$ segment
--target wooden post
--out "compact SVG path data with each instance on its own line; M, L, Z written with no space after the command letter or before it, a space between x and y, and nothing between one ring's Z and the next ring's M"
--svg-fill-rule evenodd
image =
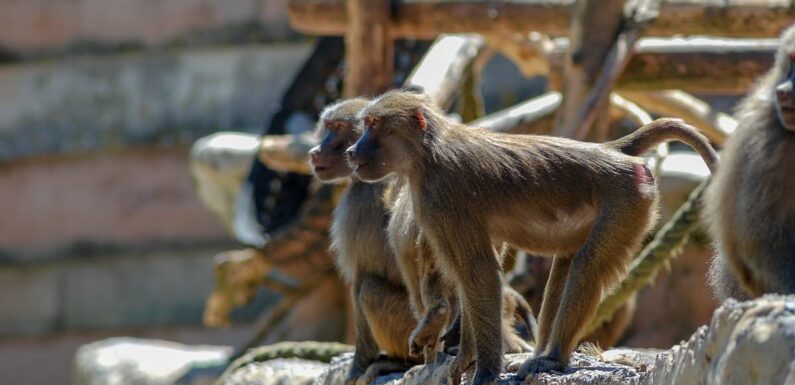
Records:
M535 31L555 36L568 34L574 0L412 0L398 2L394 19L395 37L434 39L440 33L479 33L488 34L505 31L520 33ZM745 37L777 37L795 18L795 9L789 0L663 0L659 19L650 27L648 34L652 36L701 35ZM345 0L288 0L288 14L291 25L296 29L307 34L326 35L343 35L349 27L349 16L345 11ZM604 3L607 12L610 0L603 0L597 3Z
M623 17L624 0L579 0L574 8L571 26L570 44L565 58L564 69L564 77L562 86L563 100L557 115L555 128L552 133L558 136L573 137L577 128L576 122L601 69L604 61L609 53L620 30ZM593 118L597 125L604 122L608 117L605 108Z
M344 85L344 97L367 96L374 96L390 88L393 83L393 41L390 18L390 6L388 0L346 0L346 8L349 24L346 36L346 71Z

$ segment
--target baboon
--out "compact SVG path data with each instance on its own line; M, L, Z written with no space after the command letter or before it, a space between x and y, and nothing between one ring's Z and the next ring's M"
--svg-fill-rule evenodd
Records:
M364 131L358 141L345 152L358 177L365 181L375 182L393 174L406 179L409 187L415 220L431 247L440 270L454 285L462 313L460 351L450 369L450 383L459 383L461 374L475 361L474 385L493 383L502 369L501 328L502 277L495 244L507 243L534 254L555 257L540 314L536 356L523 364L518 374L522 377L538 372L564 369L583 329L593 315L604 287L618 278L656 219L657 195L656 182L639 154L661 142L677 139L696 149L712 170L716 166L717 156L705 137L694 128L679 120L659 119L615 142L589 143L554 137L501 134L459 124L447 118L426 96L400 91L390 91L371 102L358 114Z
M394 250L419 321L410 339L411 354L416 355L423 353L427 361L435 353L442 329L446 324L448 328L443 337L445 349L457 347L460 323L458 308L458 300L452 288L444 282L437 268L429 245L422 237L414 217L409 192L404 180L399 179L395 183L390 195L392 217L389 223L388 230L390 245ZM503 337L503 347L506 352L513 353L529 351L530 347L515 330L515 321L519 320L530 336L534 337L537 327L530 304L504 281L504 298L502 319Z
M792 87L795 80L795 26L782 33L774 66L756 85L749 95L740 103L735 114L738 122L737 129L728 139L722 153L721 166L706 192L704 207L708 230L715 242L716 253L710 268L710 283L720 300L730 297L745 299L759 296L765 293L795 293L795 202L791 195L795 185L795 177L790 166L795 167L795 92Z
M356 113L367 104L367 99L356 98L344 101L326 108L319 119L317 131L322 138L321 144L310 150L310 161L314 174L322 181L327 183L350 178L350 184L343 194L334 212L331 232L332 248L337 256L336 265L347 282L351 285L356 337L353 363L346 384L360 383L369 384L380 373L406 369L419 361L409 355L407 342L416 322L411 311L406 289L399 273L394 267L396 263L394 255L387 245L386 228L388 221L388 213L382 201L384 183L373 184L363 183L351 177L352 171L348 166L343 151L360 136L355 132ZM380 357L382 351L386 353L386 357Z

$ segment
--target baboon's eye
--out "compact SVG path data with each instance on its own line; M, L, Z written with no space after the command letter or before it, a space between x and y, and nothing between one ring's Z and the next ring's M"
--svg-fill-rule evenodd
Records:
M347 124L342 122L338 122L335 124L335 128L340 131L345 129L347 128Z

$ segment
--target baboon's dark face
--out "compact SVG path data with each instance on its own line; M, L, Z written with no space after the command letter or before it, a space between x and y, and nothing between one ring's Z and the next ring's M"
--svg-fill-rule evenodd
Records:
M795 47L790 47L786 57L786 63L788 66L783 73L784 77L780 83L776 86L776 105L779 118L783 126L790 130L795 130L795 91L793 87L795 79Z
M336 119L334 120L325 120L321 122L322 126L320 131L323 136L320 145L316 146L309 151L310 157L310 164L316 177L322 181L332 181L350 176L352 171L346 160L345 154L345 150L357 140L359 136L355 129L357 122L356 120L344 120Z
M378 181L393 173L403 173L412 167L414 149L421 138L416 137L421 133L412 125L407 123L403 114L378 113L377 104L375 109L365 110L362 116L363 134L355 144L349 148L347 152L348 160L358 177L365 181Z
M392 156L389 151L389 146L384 143L385 135L382 116L369 115L362 118L363 129L363 133L356 143L349 148L346 153L348 161L358 177L365 181L378 181L395 171L391 160Z

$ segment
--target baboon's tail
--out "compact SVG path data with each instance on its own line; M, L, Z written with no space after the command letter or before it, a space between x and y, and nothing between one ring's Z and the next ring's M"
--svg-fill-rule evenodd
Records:
M716 152L710 144L708 140L699 130L680 119L666 118L661 118L645 125L634 132L617 140L605 143L605 145L629 155L637 156L649 150L655 145L672 140L678 140L688 145L698 152L705 162L710 170L714 174L718 164L718 157Z
M538 340L538 325L532 309L528 302L527 302L523 296L511 288L512 289L508 289L509 293L514 297L517 306L514 310L514 316L519 318L535 344Z

